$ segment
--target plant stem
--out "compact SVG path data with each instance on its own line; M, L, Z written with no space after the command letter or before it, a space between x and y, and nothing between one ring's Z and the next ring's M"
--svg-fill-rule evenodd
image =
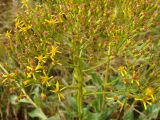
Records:
M75 55L73 59L74 63L74 79L76 80L77 84L77 100L78 114L78 120L82 120L83 118L82 114L83 102L83 79L82 66L81 55L80 57L77 50L76 52L78 53L73 55Z
M83 74L82 67L83 69L83 64L82 60L83 61L82 57L83 51L81 48L81 44L77 44L77 42L73 41L74 50L73 57L74 75L73 73L74 76L73 77L77 84L76 87L77 85L77 95L76 93L77 97L76 95L77 99L77 103L78 111L77 109L78 113L78 120L82 120L83 118L83 95L84 97L83 92L83 80L84 82L83 78Z
M93 93L88 93L84 94L84 96L97 95L102 95L110 93L111 92L91 92Z
M83 82L82 71L80 67L81 66L76 67L75 71L76 70L75 74L76 72L77 80L78 89L77 94L77 98L78 112L79 120L82 120L82 113L83 99Z
M107 63L106 68L104 82L103 80L104 84L103 82L104 88L105 91L106 89L106 85L108 81L109 77L109 67L110 61L111 47L111 43L109 41L108 48L107 59Z
M111 42L109 42L108 47L107 59L107 63L106 67L105 76L103 82L103 91L105 92L106 91L106 87L108 82L109 76L109 66L110 62L111 48ZM103 94L103 101L102 108L106 107L105 106L104 104L105 98L105 94Z

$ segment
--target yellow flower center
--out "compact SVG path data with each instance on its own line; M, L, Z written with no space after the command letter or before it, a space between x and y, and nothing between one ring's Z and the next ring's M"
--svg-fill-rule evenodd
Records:
M146 89L146 95L149 96L153 96L154 92L153 88L149 87Z

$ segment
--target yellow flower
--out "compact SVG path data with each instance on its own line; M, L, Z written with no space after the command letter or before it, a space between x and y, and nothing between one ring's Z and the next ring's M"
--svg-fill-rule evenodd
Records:
M48 20L45 19L45 23L47 23L53 25L57 23L58 23L56 19L52 19Z
M43 73L45 75L41 77L41 81L42 85L46 84L47 86L51 86L51 84L49 82L50 79L54 77L52 76L50 77L47 75L45 70L43 70Z
M33 27L31 26L33 25L24 25L24 27L21 27L19 31L21 32L25 32Z
M64 21L62 19L57 17L58 16L51 15L51 18L49 19L45 19L44 25L45 23L46 25L46 23L50 25L53 25L58 23L62 23Z
M55 90L49 90L52 92L56 93L58 96L59 101L61 101L61 99L65 99L66 98L62 95L64 94L61 94L61 91L64 89L60 89L59 84L59 82L57 81Z
M58 61L54 60L54 57L52 60L52 65L61 65L59 66L63 65Z
M21 2L22 4L21 8L25 8L24 7L28 8L28 0L23 0Z
M47 86L51 86L49 82L48 82L52 77L53 79L53 76L49 77L46 75L44 76L42 76L41 79L42 85L46 84Z
M152 105L153 102L155 102L154 93L154 92L153 88L149 87L148 88L147 87L145 92L146 96L142 98L135 98L135 100L139 100L142 101L142 102L146 111L147 107L147 104Z
M27 73L27 77L29 78L33 77L34 80L37 80L35 74L37 72L42 72L39 70L43 67L39 64L35 67L33 67L27 66L27 69L31 72Z
M30 80L27 80L23 81L24 86L28 85L30 82Z
M152 96L154 93L153 88L149 87L146 89L146 95L148 96Z
M22 28L23 25L24 27L24 23L22 21L16 20L15 27L18 28Z
M146 96L151 97L153 101L155 100L154 96L152 95L154 95L154 91L153 88L149 87L146 89Z
M26 24L22 21L19 21L17 17L17 19L15 25L15 27L21 29L18 31L23 32L25 32L33 27L31 26L33 25Z
M40 56L34 58L38 59L38 62L42 63L40 62L45 62L45 60L44 59L48 57L43 57L43 55L38 55Z
M126 67L124 66L120 66L118 69L120 73L123 77L127 75Z
M139 76L134 70L133 73L131 82L133 85L134 81L139 87L140 85L139 80Z
M136 101L141 101L143 104L145 110L147 110L147 104L152 105L151 99L152 100L151 98L144 97L146 98L135 98Z
M56 54L57 53L61 53L58 51L58 47L55 47L53 45L49 53L48 52L48 56L49 54L52 61L52 63L54 66L56 62L57 63L54 58L54 57Z
M54 57L57 52L60 53L58 50L58 47L56 47L52 46L51 51L47 54L49 54L51 59L54 60Z
M7 31L5 34L5 35L7 38L11 38L11 31Z

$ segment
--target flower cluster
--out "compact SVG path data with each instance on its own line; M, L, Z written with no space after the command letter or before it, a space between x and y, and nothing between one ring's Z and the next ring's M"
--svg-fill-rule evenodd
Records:
M147 104L151 105L153 105L151 104L155 102L154 91L152 87L148 87L147 89L146 87L145 95L147 95L140 98L135 98L135 100L138 100L142 102L144 106L144 109L147 110Z

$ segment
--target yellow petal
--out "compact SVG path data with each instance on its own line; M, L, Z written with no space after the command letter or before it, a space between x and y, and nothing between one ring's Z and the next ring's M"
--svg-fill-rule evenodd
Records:
M122 71L120 72L123 77L124 75L124 73Z
M147 107L145 102L143 102L144 108L146 111L147 109Z
M56 89L59 90L59 82L57 81L56 85Z

